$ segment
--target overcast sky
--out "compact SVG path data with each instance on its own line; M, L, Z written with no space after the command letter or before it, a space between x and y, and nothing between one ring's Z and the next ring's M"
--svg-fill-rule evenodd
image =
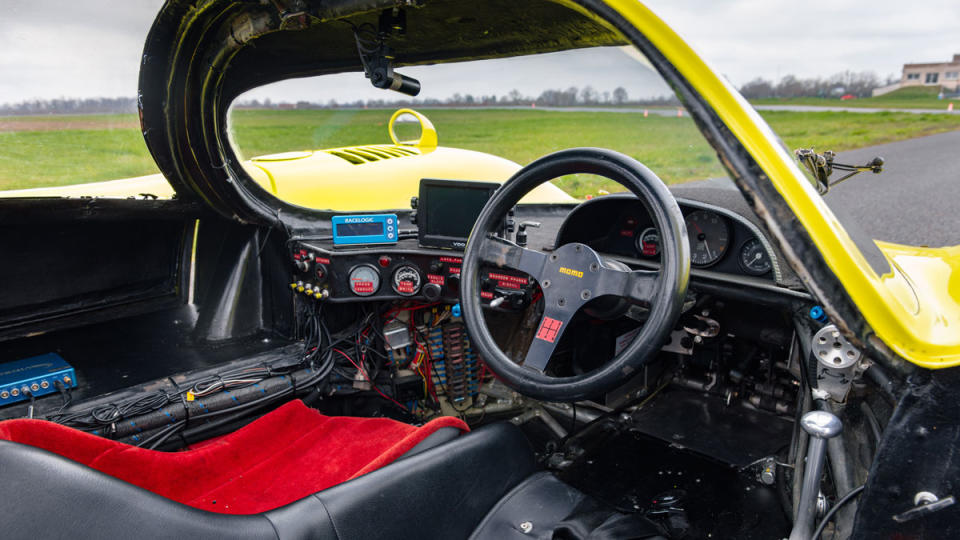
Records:
M855 2L840 0L650 0L647 4L695 47L716 68L738 86L758 76L770 79L792 74L802 77L825 76L845 70L876 72L881 78L898 73L904 62L943 61L960 52L960 6L956 0L880 0ZM135 96L139 58L147 31L162 2L155 0L3 1L0 23L0 104L36 98L118 96ZM644 74L643 68L621 53L604 52L536 56L507 64L520 69L506 71L499 62L485 62L478 66L446 66L405 70L412 76L420 76L425 88L422 97L447 97L455 92L503 95L516 87L526 94L538 94L541 89L590 84L602 91L624 84L635 98L660 93L663 88ZM320 82L291 81L255 91L250 97L269 97L275 101L304 99L317 101L392 97L372 90L356 75L346 75ZM463 74L469 71L471 85L465 87ZM559 64L565 72L580 74L573 79L556 68Z

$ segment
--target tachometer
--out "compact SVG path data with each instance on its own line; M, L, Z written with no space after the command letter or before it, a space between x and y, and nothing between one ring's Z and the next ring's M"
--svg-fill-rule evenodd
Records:
M772 264L768 254L765 248L757 238L753 238L744 243L741 247L739 257L739 261L742 269L746 272L753 275L762 275L768 273L772 268Z
M654 257L659 255L660 249L660 235L656 228L650 227L644 230L637 236L636 243L636 247L639 253L645 257Z
M719 261L727 250L730 233L727 222L720 216L715 213L704 210L698 210L686 216L685 221L687 229L691 252L691 263L696 266L703 267L709 266Z

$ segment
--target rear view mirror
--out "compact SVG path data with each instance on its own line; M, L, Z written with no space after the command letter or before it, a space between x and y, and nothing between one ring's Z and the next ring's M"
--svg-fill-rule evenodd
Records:
M827 193L831 187L844 181L861 172L869 171L878 174L882 172L884 161L882 157L876 157L866 164L861 166L842 164L834 161L836 156L835 152L826 151L822 154L818 154L812 148L808 149L796 149L795 154L799 162L804 165L813 176L816 188L821 195ZM834 170L850 172L848 174L831 182L829 178Z

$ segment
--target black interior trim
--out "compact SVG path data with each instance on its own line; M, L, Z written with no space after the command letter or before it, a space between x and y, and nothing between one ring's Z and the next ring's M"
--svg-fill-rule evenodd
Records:
M5 494L0 499L3 536L9 538L118 538L291 539L329 539L410 538L442 540L467 537L495 503L536 469L532 450L517 426L498 422L276 510L257 515L231 515L212 513L188 507L44 450L10 441L0 441L0 482ZM441 493L445 504L422 504ZM337 448L316 448L317 452L336 452ZM417 510L417 519L404 509Z

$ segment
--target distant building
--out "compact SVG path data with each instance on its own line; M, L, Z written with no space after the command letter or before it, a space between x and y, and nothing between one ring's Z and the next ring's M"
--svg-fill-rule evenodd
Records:
M960 54L954 54L952 61L941 63L904 64L900 86L939 86L951 91L957 91L960 86Z

